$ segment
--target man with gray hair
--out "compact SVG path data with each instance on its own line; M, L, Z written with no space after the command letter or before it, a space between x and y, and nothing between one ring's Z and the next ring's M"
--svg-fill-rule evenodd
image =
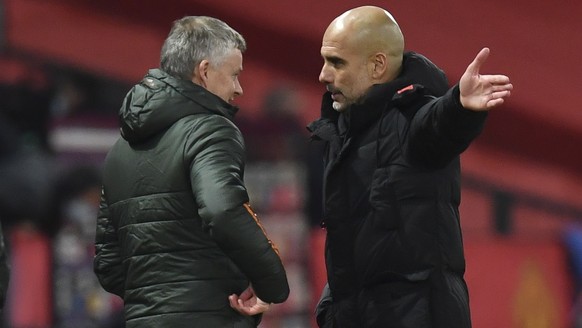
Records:
M104 167L102 199L98 216L94 270L104 289L124 299L126 327L256 327L262 313L268 310L271 304L285 301L290 293L287 279L277 248L268 238L257 216L252 210L244 183L244 144L240 131L232 122L237 109L230 104L235 97L243 94L238 78L242 70L242 53L246 48L245 40L239 33L220 20L209 17L184 17L175 23L161 50L161 69L152 69L127 95L120 110L121 136L109 152Z

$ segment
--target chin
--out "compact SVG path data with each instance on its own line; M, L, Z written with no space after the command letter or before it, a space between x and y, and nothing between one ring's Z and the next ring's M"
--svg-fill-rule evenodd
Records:
M333 109L338 112L343 112L347 106L346 104L337 102L338 101L334 101L332 105Z

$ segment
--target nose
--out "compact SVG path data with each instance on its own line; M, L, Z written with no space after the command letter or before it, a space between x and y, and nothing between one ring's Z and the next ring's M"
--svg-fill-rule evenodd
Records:
M327 64L324 64L319 75L319 80L321 83L328 84L332 83L333 81L332 75L329 68Z
M235 88L234 93L235 97L242 96L243 94L243 90L241 85L238 79L237 79L235 83Z

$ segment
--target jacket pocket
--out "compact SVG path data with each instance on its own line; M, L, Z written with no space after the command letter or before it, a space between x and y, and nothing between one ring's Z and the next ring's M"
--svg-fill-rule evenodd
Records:
M354 247L356 266L360 280L366 285L399 280L416 281L427 279L433 267L434 237L436 230L434 223L434 202L430 201L423 189L423 185L418 180L418 173L409 168L401 166L390 166L376 169L374 173L370 193L370 200L371 210L358 230Z

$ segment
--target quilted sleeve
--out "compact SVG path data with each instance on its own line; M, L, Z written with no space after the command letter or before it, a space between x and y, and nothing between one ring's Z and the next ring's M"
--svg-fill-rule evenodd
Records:
M105 290L109 292L118 295L123 299L125 282L125 271L122 264L122 259L116 230L110 219L109 211L104 192L102 191L100 206L97 221L95 245L94 270L100 283Z
M212 115L202 122L203 129L198 129L189 136L187 151L193 159L190 165L190 174L192 189L199 207L199 212L209 232L219 246L249 279L258 297L267 302L278 303L285 301L289 293L289 288L284 268L276 247L268 237L258 217L249 204L249 198L243 181L244 161L244 143L238 128L225 118Z

